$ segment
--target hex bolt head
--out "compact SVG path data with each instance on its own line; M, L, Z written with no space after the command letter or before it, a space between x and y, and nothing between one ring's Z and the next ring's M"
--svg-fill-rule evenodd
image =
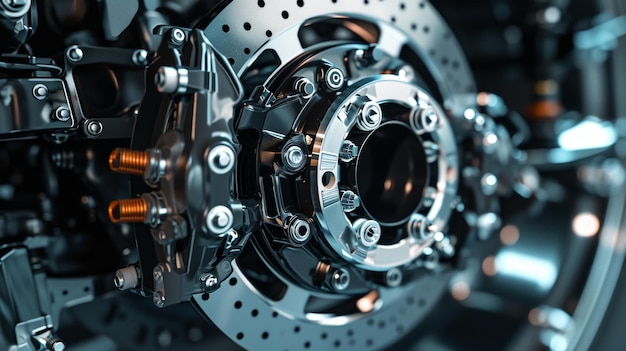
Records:
M305 152L301 146L296 144L288 144L283 148L281 157L284 165L287 170L291 172L296 172L301 171L305 167L306 163L306 156Z
M345 290L349 286L350 282L350 276L348 271L343 268L339 268L331 272L331 285L333 289L340 291Z
M288 219L288 233L289 237L294 243L298 244L302 244L308 241L310 237L311 232L311 228L310 224L306 219L296 215L295 215Z
M170 39L172 43L176 44L180 44L186 39L186 35L184 31L179 28L174 28L171 32Z
M415 107L411 113L411 117L410 122L411 126L418 134L429 133L434 132L437 128L439 124L439 118L435 110L431 107L419 108L421 107Z
M361 130L366 131L370 131L375 129L381 124L383 115L382 110L379 104L373 101L368 101L363 104L360 110L359 115L357 121L357 127Z
M172 94L178 91L179 87L179 73L177 69L172 67L166 66L162 66L158 68L156 75L155 73L154 82L158 91L165 94Z
M76 63L81 61L84 57L84 53L82 49L77 46L73 46L68 49L66 56L72 62Z
M66 122L71 118L71 114L69 109L66 107L62 106L55 108L53 118L57 120L62 122Z
M155 291L153 294L153 301L156 307L161 308L165 306L165 303L166 299L164 295L161 291Z
M206 218L206 224L211 234L215 235L219 237L223 237L231 229L233 222L233 214L231 210L227 207L222 205L218 205L213 208L207 213Z
M295 80L293 84L294 91L300 94L305 98L307 99L313 96L315 92L315 85L308 79L304 77L300 77Z
M207 157L207 163L209 168L213 173L218 174L224 174L230 172L234 167L236 158L233 150L229 147L225 145L221 144L213 147L209 150Z
M378 242L381 236L382 232L381 228L379 223L373 220L366 220L360 224L357 231L357 235L359 240L362 245L368 248L375 246Z
M38 100L44 100L48 95L48 89L46 85L42 84L37 84L33 87L32 91L33 97L34 97Z
M345 80L345 76L343 72L339 68L335 67L332 67L325 70L322 75L323 77L323 85L327 91L331 92L335 92L339 90L343 87Z

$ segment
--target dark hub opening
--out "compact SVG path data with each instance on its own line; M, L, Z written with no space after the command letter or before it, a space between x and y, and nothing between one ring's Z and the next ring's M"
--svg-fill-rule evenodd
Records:
M383 125L369 135L361 147L356 166L356 183L363 208L367 214L382 224L395 224L408 218L419 205L428 174L426 156L420 140L414 132L406 125L396 122L390 122Z

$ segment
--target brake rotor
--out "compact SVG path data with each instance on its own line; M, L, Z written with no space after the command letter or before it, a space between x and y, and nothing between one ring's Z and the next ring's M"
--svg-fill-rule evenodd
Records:
M232 2L211 17L204 32L218 51L226 56L241 80L248 98L238 110L236 128L243 149L239 157L238 198L254 198L258 192L263 223L234 264L231 278L215 292L193 296L197 307L234 342L247 349L381 349L398 341L418 325L447 289L448 271L436 256L453 256L446 232L451 213L457 202L458 160L452 115L468 107L467 97L473 95L475 85L462 51L442 18L428 2L366 1L359 3L344 1L276 3L261 1ZM249 134L255 135L254 142L246 142Z

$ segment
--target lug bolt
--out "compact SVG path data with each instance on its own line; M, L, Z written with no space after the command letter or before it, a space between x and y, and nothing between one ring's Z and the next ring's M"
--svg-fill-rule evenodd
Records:
M345 81L345 77L343 72L339 68L335 67L331 67L323 72L323 80L324 86L328 92L335 92L339 90L343 87Z
M375 246L378 242L381 236L381 228L379 223L373 220L366 220L358 224L357 236L360 241L362 245L368 248Z
M53 118L59 121L64 122L68 121L69 120L71 116L70 111L68 108L61 106L62 107L57 107L54 112Z
M307 99L313 96L315 92L315 85L308 79L304 77L300 77L295 80L293 84L293 87L296 92L300 94L305 98Z
M343 268L338 268L332 272L331 279L331 286L336 290L340 291L344 290L349 286L350 282L350 276L348 271Z
M339 157L341 161L346 162L350 162L355 159L358 155L359 148L352 142L346 139L343 143L339 153Z
M219 237L223 237L231 229L233 222L233 215L231 211L228 207L222 205L218 205L213 208L207 213L206 218L206 224L211 234L215 235Z
M79 62L83 59L84 55L82 49L77 46L73 46L68 49L67 53L67 57L70 61L75 63Z
M294 243L298 244L302 244L306 242L310 238L311 230L310 223L305 219L299 216L295 215L287 220L288 226L288 233L289 237Z
M48 89L46 85L42 84L37 84L33 87L32 92L33 96L38 100L43 100L47 97L48 93Z
M344 212L351 212L353 211L360 206L360 197L350 190L349 190L342 192L341 198L341 202Z
M301 146L296 144L288 144L283 148L282 155L282 160L285 167L287 171L292 172L296 172L301 171L305 167L306 163L306 156L305 152Z
M225 145L220 144L210 149L209 153L208 151L207 161L209 168L213 173L218 174L224 174L230 172L233 168L235 164L235 155L233 150L229 147Z
M378 103L371 101L366 101L363 105L360 110L359 114L359 118L357 120L357 127L361 130L366 131L370 131L375 129L381 124L382 120L382 110Z

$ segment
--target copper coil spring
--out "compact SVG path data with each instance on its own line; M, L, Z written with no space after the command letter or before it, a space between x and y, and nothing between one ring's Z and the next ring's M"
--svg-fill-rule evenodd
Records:
M109 205L108 212L110 220L114 223L146 222L148 210L148 202L143 198L137 198L135 199L131 199L115 200Z
M134 175L143 175L148 166L149 160L148 152L117 148L111 152L109 159L109 165L112 171Z

